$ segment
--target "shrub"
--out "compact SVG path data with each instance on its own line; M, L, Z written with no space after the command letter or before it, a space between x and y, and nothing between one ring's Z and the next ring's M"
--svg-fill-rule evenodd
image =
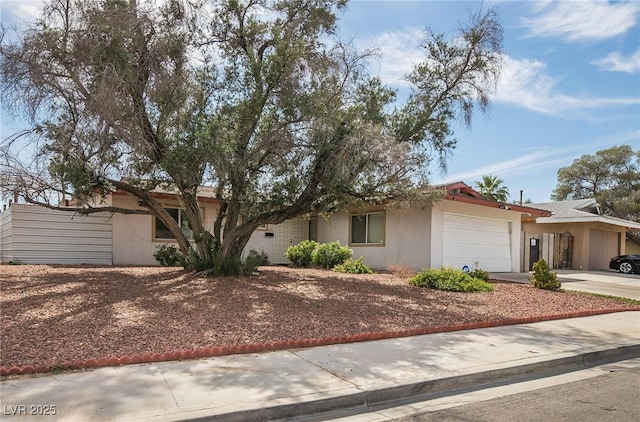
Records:
M243 273L250 274L254 272L259 266L268 265L269 263L268 257L267 253L263 251L259 252L253 249L251 249L243 262Z
M480 278L474 277L470 274L456 269L443 267L439 269L427 268L410 278L409 281L414 286L430 288L440 290L460 292L492 291L493 287L490 283Z
M533 264L533 273L530 279L531 283L537 288L547 290L558 290L561 286L561 282L557 279L557 274L550 271L546 262L543 258Z
M488 281L489 279L489 272L482 270L478 268L479 269L473 270L475 271L470 272L470 275L475 278L485 281Z
M403 279L407 279L415 275L415 271L411 270L407 265L402 263L396 264L389 264L386 269L392 274L398 277Z
M339 264L333 267L332 270L338 272L356 274L372 274L373 272L363 261L362 256L356 260L348 259L341 264Z
M185 261L183 256L174 245L163 245L158 247L156 251L153 255L156 260L163 266L184 266Z
M318 245L318 243L312 240L306 240L301 242L296 245L290 246L285 253L285 255L295 266L302 267L308 267L312 264L314 256L314 252Z
M351 258L352 250L346 246L341 246L339 241L332 242L318 245L315 250L313 256L313 264L326 268L332 268L337 265L344 263L347 259Z

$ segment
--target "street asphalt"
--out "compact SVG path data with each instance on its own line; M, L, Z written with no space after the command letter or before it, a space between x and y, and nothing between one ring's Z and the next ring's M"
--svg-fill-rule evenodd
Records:
M622 312L595 316L364 342L260 353L102 368L78 372L7 378L0 383L2 421L164 421L197 420L248 421L309 419L316 420L365 412L370 409L422 401L431 397L447 395L461 389L477 389L592 367L601 364L640 357L640 312Z

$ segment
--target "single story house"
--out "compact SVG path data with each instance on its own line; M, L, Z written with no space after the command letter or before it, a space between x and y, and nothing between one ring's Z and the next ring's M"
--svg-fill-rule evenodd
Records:
M604 215L600 206L594 198L587 199L529 204L528 205L537 209L549 210L550 216L523 215L522 222L524 256L521 271L528 271L537 259L544 257L551 268L585 270L606 270L611 257L625 253L626 232L630 229L640 229L640 223Z
M402 265L415 270L430 267L450 266L456 268L479 268L493 272L509 272L520 271L520 235L521 215L544 216L550 214L542 210L487 200L465 183L458 182L441 187L445 194L442 200L407 208L375 207L336 213L326 220L321 217L310 221L311 228L310 233L317 233L318 242L339 241L352 249L354 258L362 256L365 262L373 268L383 269L390 265Z
M362 256L366 264L376 269L384 269L391 265L401 265L416 270L428 267L480 268L492 272L518 272L521 268L521 226L524 215L528 218L550 217L551 213L545 210L487 200L465 183L460 182L442 186L444 199L408 207L372 206L346 212L336 212L326 219L321 216L296 218L277 225L265 225L254 232L245 250L256 249L267 253L273 264L288 264L284 253L288 247L306 239L314 239L320 242L338 241L352 249L354 258ZM23 204L14 204L0 215L0 261L17 260L26 263L102 264L107 265L158 265L153 256L157 246L173 243L171 236L161 222L148 215L102 213L85 216ZM219 205L208 188L202 188L198 195L207 229L211 231ZM105 198L105 205L129 208L139 208L136 198L123 192L115 192ZM159 191L153 193L180 222L182 213L175 195Z

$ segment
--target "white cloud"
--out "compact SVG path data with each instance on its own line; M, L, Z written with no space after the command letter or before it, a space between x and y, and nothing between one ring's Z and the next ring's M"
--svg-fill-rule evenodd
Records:
M549 1L537 4L536 10L539 15L524 20L524 24L529 30L530 36L555 37L561 37L570 41L591 40L601 40L611 38L622 34L635 25L640 14L640 2L619 2L611 3L604 1L587 0L583 1Z
M582 96L580 97L568 95L558 92L557 84L561 80L552 78L547 72L545 63L535 60L524 59L520 60L514 59L508 56L504 56L502 74L493 100L497 102L508 103L545 114L568 113L574 111L619 105L627 105L640 104L640 98L635 97L603 98Z
M18 24L24 22L31 22L35 21L42 11L44 6L43 0L2 0L0 3L0 13L2 16L2 20L3 24Z
M526 175L534 172L541 174L550 172L555 175L557 169L566 166L589 151L595 151L623 144L637 144L640 139L640 131L635 131L612 134L605 138L594 139L578 144L562 147L557 144L537 147L527 150L516 152L517 158L491 163L475 168L449 175L441 180L435 180L434 184L450 183L458 181L477 181L484 175L491 174L500 175L500 177Z
M462 180L465 181L476 180L487 174L499 174L500 176L522 174L532 169L540 170L541 168L556 167L564 161L564 158L558 158L558 155L561 151L556 148L550 147L543 147L521 155L514 159L489 164L462 172L450 175L437 183L449 183Z
M404 79L408 72L418 63L424 59L424 54L420 45L421 41L425 38L425 32L421 29L413 27L400 31L385 32L377 35L373 38L365 40L359 43L361 47L375 49L378 54L378 59L373 65L377 65L377 69L372 69L372 72L380 76L384 83L396 87L406 87L408 86Z
M605 98L567 95L558 90L561 79L550 76L545 63L537 60L525 59L518 60L506 55L503 58L503 69L493 101L511 104L545 114L567 113L583 110L594 109L608 106L640 104L640 99L635 97ZM402 31L384 32L374 37L358 41L360 48L376 48L380 56L371 72L379 75L385 84L398 88L408 87L404 77L415 65L424 59L424 53L419 45L426 35L420 28L409 28ZM637 55L627 59L621 57L615 64L620 68L625 63L637 61ZM611 62L608 67L614 67Z
M612 53L606 57L593 63L601 69L601 70L630 73L635 73L640 72L640 49L629 56L624 56L618 52Z

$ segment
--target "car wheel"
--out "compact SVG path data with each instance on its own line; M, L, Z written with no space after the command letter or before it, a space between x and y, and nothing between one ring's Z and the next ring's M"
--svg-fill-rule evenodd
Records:
M633 264L632 264L629 262L622 262L619 267L620 272L624 273L625 274L629 274L633 272L634 270Z

